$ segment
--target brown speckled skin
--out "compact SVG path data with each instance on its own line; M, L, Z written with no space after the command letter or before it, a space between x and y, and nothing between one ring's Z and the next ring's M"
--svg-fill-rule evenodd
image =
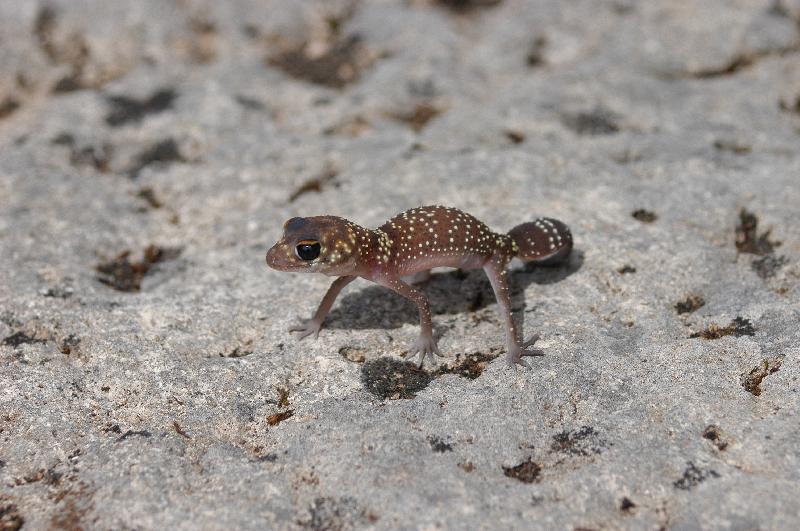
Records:
M494 233L484 224L472 216L457 209L439 206L426 206L405 211L374 230L363 228L343 218L328 216L289 219L284 225L284 236L268 251L266 259L269 266L280 271L313 272L339 277L332 284L313 317L290 331L300 332L300 339L312 334L317 336L324 320L341 289L358 276L384 286L413 301L419 307L421 334L410 350L410 357L420 353L420 367L428 355L441 355L433 337L429 305L426 295L400 278L439 267L452 267L464 269L483 268L490 281L501 309L507 331L508 363L529 366L521 357L541 354L540 350L531 348L537 336L523 343L512 316L508 288L506 267L513 257L538 263L555 263L566 260L572 248L572 236L567 226L557 220L542 218L517 226L507 234ZM310 260L301 259L296 250L299 242L319 242L319 256Z

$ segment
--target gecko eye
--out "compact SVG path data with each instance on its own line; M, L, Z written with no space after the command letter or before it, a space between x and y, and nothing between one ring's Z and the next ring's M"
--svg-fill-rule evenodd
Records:
M320 254L321 247L319 242L312 240L302 240L297 245L295 249L298 257L303 260L308 261L316 259Z

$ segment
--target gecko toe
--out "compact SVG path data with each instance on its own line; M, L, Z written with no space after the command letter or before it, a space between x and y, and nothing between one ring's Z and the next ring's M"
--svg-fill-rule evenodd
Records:
M318 338L321 325L312 320L305 320L290 327L289 332L297 333L297 340L300 341L313 334L316 340Z
M534 345L540 338L539 334L534 334L534 335L524 342L522 346L524 348L526 348Z

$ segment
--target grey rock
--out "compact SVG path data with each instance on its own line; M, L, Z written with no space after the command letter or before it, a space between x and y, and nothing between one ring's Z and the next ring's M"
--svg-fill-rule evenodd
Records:
M790 529L800 525L800 462L798 412L800 289L800 186L800 4L796 2L513 2L146 1L129 3L61 1L0 4L0 463L0 528L231 528ZM445 360L420 375L404 364L402 354L418 332L414 307L376 287L358 281L341 296L318 340L294 341L286 328L314 311L330 279L268 271L263 255L292 215L336 214L373 227L405 208L432 203L457 205L501 231L542 214L563 220L573 228L577 249L569 265L552 269L517 268L511 276L516 311L527 336L540 332L545 353L530 371L509 369L502 361L503 336L489 283L480 272L437 274L426 284ZM757 234L781 243L765 256L737 252L735 230L742 207L758 216ZM691 295L706 303L680 315L674 306ZM656 215L648 224L631 215L640 208ZM299 57L290 67L274 58Z

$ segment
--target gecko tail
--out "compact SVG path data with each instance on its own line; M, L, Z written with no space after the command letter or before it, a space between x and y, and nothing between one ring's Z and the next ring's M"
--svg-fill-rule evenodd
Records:
M518 247L517 257L524 261L534 263L538 265L554 265L564 262L568 257L573 247L573 239L569 228L563 223L557 220L549 218L539 218L531 222L524 223L513 228L508 234L514 241Z

